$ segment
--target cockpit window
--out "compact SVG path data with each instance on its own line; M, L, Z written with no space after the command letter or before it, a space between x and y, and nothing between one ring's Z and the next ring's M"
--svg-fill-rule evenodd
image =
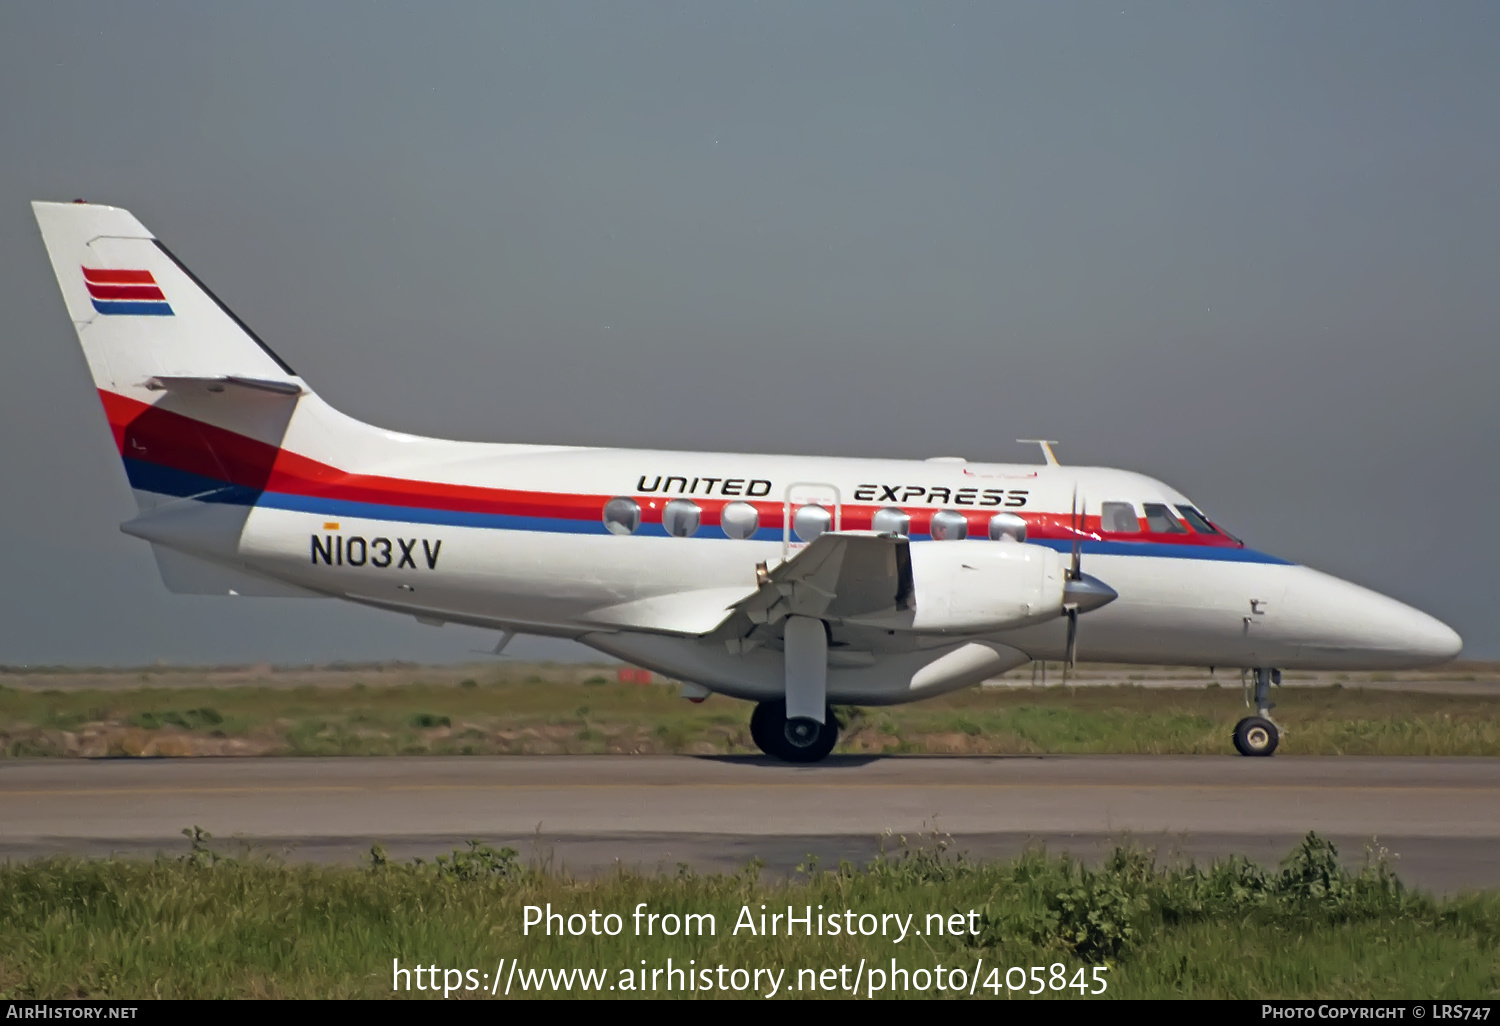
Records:
M1202 514L1193 507L1180 504L1176 507L1197 533L1206 534L1216 534L1220 533Z
M1139 520L1132 504L1124 502L1103 502L1101 509L1102 531L1117 533L1136 533L1140 531Z
M1186 529L1172 514L1168 506L1160 503L1144 503L1143 507L1148 524L1148 529L1154 533L1187 533Z

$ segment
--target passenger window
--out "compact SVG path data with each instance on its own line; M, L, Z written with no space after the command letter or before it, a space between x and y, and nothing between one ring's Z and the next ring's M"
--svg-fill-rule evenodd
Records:
M1102 531L1114 533L1138 533L1141 529L1133 504L1124 502L1103 502L1102 507Z
M754 505L744 502L731 502L722 509L720 516L721 527L728 537L736 539L747 539L753 536L758 528L758 511Z
M993 541L1007 540L1025 543L1027 535L1027 524L1025 520L1014 513L1003 512L994 515L989 522L988 529L988 537Z
M1189 505L1177 505L1177 508L1197 533L1206 534L1217 534L1221 533L1198 511Z
M1187 533L1186 529L1172 514L1167 505L1158 503L1144 503L1143 507L1148 524L1148 529L1154 533Z
M942 510L933 514L930 523L930 536L935 540L964 540L967 536L967 521L963 514L948 510Z
M701 510L693 501L684 499L673 499L664 506L661 523L669 535L677 537L690 537L698 530L701 520Z
M879 510L872 516L872 527L874 531L902 536L910 535L910 516L901 509L892 507L887 507Z
M620 497L609 500L605 505L603 512L603 522L609 532L618 535L629 535L635 533L641 523L641 511L639 505L630 498Z
M810 542L832 527L832 514L824 507L818 504L809 504L798 509L793 516L793 530L800 541Z

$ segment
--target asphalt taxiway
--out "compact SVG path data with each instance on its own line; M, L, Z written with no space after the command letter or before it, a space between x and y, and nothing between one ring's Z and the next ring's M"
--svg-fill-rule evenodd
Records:
M183 827L201 826L232 852L238 843L276 858L353 862L378 841L395 857L436 854L471 838L508 845L582 875L621 865L650 871L686 863L701 872L731 870L756 857L782 873L815 854L825 866L843 858L865 862L883 847L944 841L977 857L1010 855L1033 843L1093 859L1126 834L1167 856L1205 860L1235 852L1273 863L1310 830L1330 838L1357 864L1370 844L1389 849L1408 884L1444 892L1500 885L1500 759L1319 757L1256 759L1199 756L835 757L817 766L796 767L748 757L545 757L16 760L0 762L0 857L169 853L186 850Z

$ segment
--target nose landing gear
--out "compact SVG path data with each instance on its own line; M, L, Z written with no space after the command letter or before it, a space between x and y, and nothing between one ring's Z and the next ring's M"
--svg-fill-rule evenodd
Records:
M1254 694L1258 715L1246 717L1236 725L1233 736L1235 748L1242 756L1271 756L1279 744L1279 729L1270 718L1270 711L1274 706L1269 700L1270 688L1273 682L1279 683L1280 672L1269 668L1256 668Z
M1279 743L1279 731L1271 720L1258 716L1243 718L1236 726L1233 737L1235 747L1240 754L1246 756L1271 756Z
M786 714L786 703L780 700L757 703L750 720L750 730L752 738L761 751L770 756L794 763L812 763L820 761L830 753L838 741L838 725L831 707L826 708L823 725L812 719L800 717L789 719Z

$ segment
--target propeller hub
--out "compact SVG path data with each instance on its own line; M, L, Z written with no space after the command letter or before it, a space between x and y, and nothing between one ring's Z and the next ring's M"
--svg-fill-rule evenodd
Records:
M1118 598L1118 592L1094 576L1080 572L1076 577L1070 575L1064 586L1063 599L1065 606L1074 606L1080 614L1101 607Z

